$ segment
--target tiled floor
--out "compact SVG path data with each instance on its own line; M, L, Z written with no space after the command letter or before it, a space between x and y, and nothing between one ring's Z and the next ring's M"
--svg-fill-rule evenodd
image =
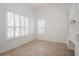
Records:
M5 56L70 56L74 55L74 51L68 49L65 44L61 43L50 42L48 41L36 40L34 40L30 42L21 46L9 51L0 55Z

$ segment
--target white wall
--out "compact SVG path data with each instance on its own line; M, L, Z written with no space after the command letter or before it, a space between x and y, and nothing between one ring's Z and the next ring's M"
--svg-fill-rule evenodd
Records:
M20 45L30 41L33 40L33 26L34 14L33 9L31 7L27 6L24 4L0 4L0 53L4 52L8 50L16 47ZM30 32L29 36L21 37L23 38L18 38L14 40L5 40L6 38L6 19L7 21L6 17L6 13L7 11L11 11L21 15L25 16L29 18L30 24L29 23L30 27Z
M44 35L39 35L37 34L37 30L35 30L36 34L35 32L36 36L37 39L39 39L51 41L61 42L65 42L66 43L67 29L67 25L68 27L67 23L68 19L67 18L68 8L68 4L50 4L46 6L41 7L43 8L38 8L36 11L36 24L37 26L37 22L39 19L44 19L46 22L45 26L46 26L45 30L46 28L46 34ZM35 29L37 29L37 27L36 25ZM38 37L39 37L40 38L38 38Z

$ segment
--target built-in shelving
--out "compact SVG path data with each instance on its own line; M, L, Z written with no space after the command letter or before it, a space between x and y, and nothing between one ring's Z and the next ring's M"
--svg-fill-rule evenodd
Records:
M78 48L79 50L79 4L72 4L71 9L70 7L69 18L69 48L71 48L71 46L76 49L74 49L75 51L75 55L79 55ZM71 42L73 43L70 43ZM73 45L74 45L74 46L73 47Z

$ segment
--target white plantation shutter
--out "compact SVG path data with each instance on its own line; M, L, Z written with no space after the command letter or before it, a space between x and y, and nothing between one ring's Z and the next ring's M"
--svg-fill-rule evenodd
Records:
M14 36L14 13L10 12L7 12L7 37L9 38L13 38Z
M21 27L24 27L25 23L24 25L25 20L23 16L21 16Z
M7 26L14 26L14 13L10 12L7 12Z
M19 27L20 25L20 16L17 14L15 14L15 26Z
M10 26L7 30L7 37L9 38L13 38L14 36L14 32L13 28L10 28Z
M38 20L38 33L40 34L44 34L45 32L45 20Z
M15 35L16 37L20 36L20 28L16 28L15 31Z

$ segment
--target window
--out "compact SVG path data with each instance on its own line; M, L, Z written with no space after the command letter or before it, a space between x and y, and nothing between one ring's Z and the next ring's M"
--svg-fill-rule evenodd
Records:
M7 12L7 37L10 38L14 37L14 13L10 12Z
M18 37L20 36L20 16L17 14L15 14L15 36Z
M29 33L29 29L28 24L29 26L28 22L28 18L23 16L21 16L18 14L11 12L8 11L7 14L7 38L12 38L16 37L14 38L26 35L30 34Z
M39 20L38 23L38 33L40 34L44 34L45 32L45 20Z

